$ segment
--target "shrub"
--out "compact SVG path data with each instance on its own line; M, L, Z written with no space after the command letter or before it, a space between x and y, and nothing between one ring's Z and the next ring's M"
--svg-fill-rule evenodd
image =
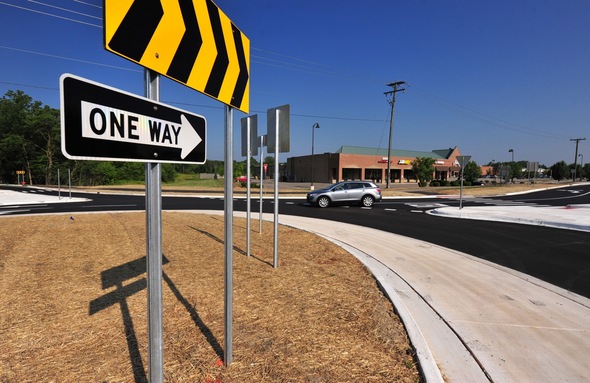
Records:
M438 181L432 181L430 184L431 187L438 187L440 186L440 182Z
M259 184L255 183L251 183L250 185L251 189L258 188L260 187ZM247 182L240 182L240 186L244 188L247 188Z
M460 186L460 182L459 180L455 180L450 182L450 186Z

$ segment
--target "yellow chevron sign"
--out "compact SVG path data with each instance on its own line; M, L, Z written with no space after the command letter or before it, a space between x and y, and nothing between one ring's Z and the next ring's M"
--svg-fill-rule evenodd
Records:
M249 75L250 41L211 0L104 0L104 37L105 49L183 84L244 112L249 114Z

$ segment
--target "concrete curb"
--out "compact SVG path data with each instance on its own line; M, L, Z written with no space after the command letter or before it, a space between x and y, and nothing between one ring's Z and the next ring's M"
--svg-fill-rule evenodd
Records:
M368 254L334 238L331 238L321 234L317 234L339 246L353 255L363 263L372 273L387 296L393 304L396 311L403 323L415 351L418 362L418 367L421 372L422 376L427 383L444 383L444 380L435 360L422 332L416 323L413 317L393 287L387 280L393 277L391 273L387 273L387 268ZM407 285L400 277L398 282ZM408 284L408 290L412 288Z

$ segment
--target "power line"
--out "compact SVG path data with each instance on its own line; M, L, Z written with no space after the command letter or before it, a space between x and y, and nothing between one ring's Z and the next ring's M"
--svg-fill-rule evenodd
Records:
M0 49L4 49L16 51L20 52L48 57L59 59L66 60L88 64L106 67L122 70L142 73L143 71L141 70L117 66L95 62L91 61L83 60L62 56L39 52L22 49L0 45Z
M28 0L29 2L40 5L66 12L72 13L78 15L96 19L101 20L103 19L100 17L95 16L75 11L70 9L64 8L49 4L34 0Z
M101 6L86 2L79 0L72 0L75 2L85 5L93 7L100 9L102 9L102 7Z
M0 5L3 5L23 10L48 16L61 19L78 23L94 27L102 28L104 26L90 23L75 19L45 12L36 10L35 9L19 6L16 5L3 2L0 1Z
M344 77L351 80L359 74L347 73L332 66L254 47L250 48L270 57L251 55L253 63L274 67L286 70L307 73L314 75ZM517 132L551 138L563 138L563 136L533 130L523 126L511 123L471 109L436 96L428 95L418 89L413 89L413 94L423 101L482 123ZM90 23L77 19L37 10L0 1L0 4L19 9L98 28L103 28L103 26ZM129 71L139 71L131 69L82 60L35 52L0 46L1 48L68 60ZM29 2L82 16L101 20L103 18L65 8L59 7L36 0L29 0ZM72 0L77 3L101 9L101 6L78 0ZM341 118L335 117L326 117L324 118L365 121L382 121L380 120ZM320 117L318 116L310 116L302 115L302 117Z

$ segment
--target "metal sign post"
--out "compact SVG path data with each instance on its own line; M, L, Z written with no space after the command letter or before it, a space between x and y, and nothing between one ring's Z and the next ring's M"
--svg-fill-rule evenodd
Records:
M247 256L250 256L251 233L251 157L258 154L257 145L252 138L257 136L257 115L253 115L241 119L242 135L242 156L247 156Z
M250 161L252 153L251 142L251 119L247 118L246 136L247 146L247 209L247 256L250 257L251 238L250 234L251 214L251 176Z
M258 138L260 138L260 186L259 209L259 234L263 233L262 232L262 223L263 203L263 179L264 175L263 170L263 158L264 146L266 139L267 135L262 135Z
M224 351L224 363L227 367L232 361L233 357L233 347L232 343L233 333L233 128L233 107L225 105L225 138L224 169L225 179L224 186L225 190L224 207L224 228L225 260L224 279L225 291L224 304L225 308L224 313L224 340L225 344Z
M149 383L163 383L163 330L162 307L162 249L161 188L161 163L145 163L145 169L146 187L145 185L146 207L147 265L148 324ZM159 102L159 75L146 68L145 73L145 85L146 97Z
M278 268L278 221L279 199L279 152L289 152L290 148L290 105L287 104L279 107L268 109L267 116L268 152L275 152L274 185L274 263L273 261L274 268Z
M276 109L275 112L276 119L275 124L275 143L274 141L275 148L274 159L275 157L274 172L274 242L274 250L273 267L278 269L278 224L279 202L279 186L278 182L279 176L279 121L280 113L279 109Z

